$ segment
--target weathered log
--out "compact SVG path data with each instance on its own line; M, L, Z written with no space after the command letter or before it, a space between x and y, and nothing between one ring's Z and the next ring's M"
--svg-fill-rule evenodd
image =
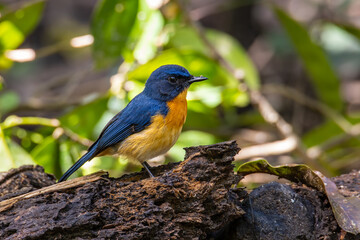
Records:
M187 149L186 160L178 164L171 164L152 169L157 177L149 178L146 172L131 174L118 179L105 176L94 175L67 181L63 183L55 184L54 179L46 174L27 174L20 176L15 174L2 176L4 180L0 182L0 191L0 196L3 201L0 204L0 239L127 239L183 239L204 238L209 234L223 227L232 220L239 217L244 213L240 206L241 189L234 190L230 188L239 181L239 176L234 174L232 165L233 157L239 150L235 142L226 143ZM26 190L18 191L12 191L12 183L21 180L28 182ZM38 168L27 167L29 171L40 172ZM37 189L42 188L26 194L25 191Z
M230 188L239 181L239 176L234 175L231 163L238 149L234 141L208 146L186 148L186 161L161 166L151 169L157 177L153 179L149 178L147 172L129 174L117 179L108 177L104 171L56 184L54 176L46 174L40 166L25 166L0 174L0 239L204 239L299 239L360 239L356 236L342 232L336 222L325 194L301 185L272 183L261 186L249 194L241 189ZM360 174L359 170L333 179L344 196L359 196L359 184Z

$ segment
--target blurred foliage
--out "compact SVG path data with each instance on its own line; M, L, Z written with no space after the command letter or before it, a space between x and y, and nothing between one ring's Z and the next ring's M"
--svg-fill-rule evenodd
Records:
M36 27L41 18L44 6L44 2L41 1L36 3L25 6L20 9L6 14L1 16L0 29L0 69L7 68L11 67L12 61L5 56L5 52L8 50L12 50L18 48L25 39L28 34Z
M275 12L286 32L289 36L304 64L306 70L311 78L321 100L336 109L341 110L342 108L342 100L340 96L340 83L338 78L320 46L312 41L306 29L288 15L282 10L278 8L275 8Z
M97 68L119 67L111 82L112 86L106 95L71 108L57 121L50 118L47 122L40 118L27 119L9 115L19 106L20 98L16 93L7 90L0 80L0 90L5 90L0 95L0 147L1 171L24 164L33 163L44 166L47 171L54 174L58 177L85 152L87 139L95 140L103 127L110 118L120 110L137 94L142 91L145 81L154 69L164 64L178 64L184 66L195 76L205 75L210 80L190 87L188 95L188 115L184 130L177 143L168 153L166 161L178 161L183 159L184 152L181 148L193 145L210 144L236 137L236 132L243 127L254 127L265 123L258 112L252 111L241 111L249 106L250 99L242 84L211 54L212 50L204 43L204 39L209 41L230 66L236 69L249 89L261 89L260 74L244 48L235 38L225 32L204 28L204 37L189 23L175 1L171 1L161 10L148 4L146 0L116 0L112 1L100 0L94 9L90 29L94 39L92 50L94 61ZM344 114L344 101L340 93L340 82L334 60L327 48L332 39L320 40L314 36L315 25L305 25L296 20L286 11L270 4L268 8L278 19L283 31L277 35L267 36L275 52L281 54L289 54L291 45L301 61L319 100L347 119L352 124L360 123L360 119ZM35 28L42 16L45 3L41 1L33 4L26 5L14 11L2 6L6 13L1 15L0 24L0 69L11 69L12 61L6 57L6 51L18 48ZM303 141L307 147L321 146L331 139L344 135L344 129L340 128L333 120L325 116L324 122L301 136ZM74 176L84 174L100 169L111 169L115 172L125 172L140 168L135 164L129 163L123 158L116 160L102 156L101 161L97 158L87 164ZM339 169L331 164L334 159L340 156L339 152L359 145L356 137L324 150L319 159L325 168L334 173ZM354 37L358 45L360 29L347 24L324 22L318 31L328 34L335 34L344 40L335 29L339 29ZM37 125L28 128L23 125ZM334 28L325 28L330 25Z

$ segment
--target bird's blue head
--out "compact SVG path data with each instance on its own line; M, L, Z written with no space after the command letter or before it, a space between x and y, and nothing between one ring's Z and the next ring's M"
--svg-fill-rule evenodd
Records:
M150 76L147 81L145 86L144 93L151 98L166 101L172 100L191 85L192 83L208 79L205 77L195 77L190 74L185 68L178 65L163 65L154 71Z

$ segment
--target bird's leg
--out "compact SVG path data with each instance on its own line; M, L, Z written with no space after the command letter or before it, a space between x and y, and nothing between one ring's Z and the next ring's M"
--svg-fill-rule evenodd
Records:
M154 177L155 176L151 173L149 164L148 164L145 160L142 164L145 169L146 169L150 176L150 177Z

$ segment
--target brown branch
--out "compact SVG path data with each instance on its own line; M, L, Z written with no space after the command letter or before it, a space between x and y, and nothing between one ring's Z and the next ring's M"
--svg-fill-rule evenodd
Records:
M90 140L79 135L75 133L69 129L62 127L57 127L53 132L52 136L56 139L63 135L67 137L73 141L74 142L80 143L82 145L89 147L93 144L93 141Z
M334 137L319 145L312 147L307 150L307 155L314 159L318 158L327 150L341 144L354 138L358 138L360 135L360 124L353 125L344 117L338 113L328 106L322 103L303 94L295 89L281 85L275 84L267 84L262 87L262 91L266 93L274 93L282 95L287 98L291 99L296 102L319 112L329 119L333 120L335 124L344 131L344 133Z
M239 161L252 158L259 157L264 157L268 156L279 155L293 152L295 149L297 145L296 139L291 137L289 137L282 140L256 145L251 146L243 148L242 149L235 157L235 161Z

